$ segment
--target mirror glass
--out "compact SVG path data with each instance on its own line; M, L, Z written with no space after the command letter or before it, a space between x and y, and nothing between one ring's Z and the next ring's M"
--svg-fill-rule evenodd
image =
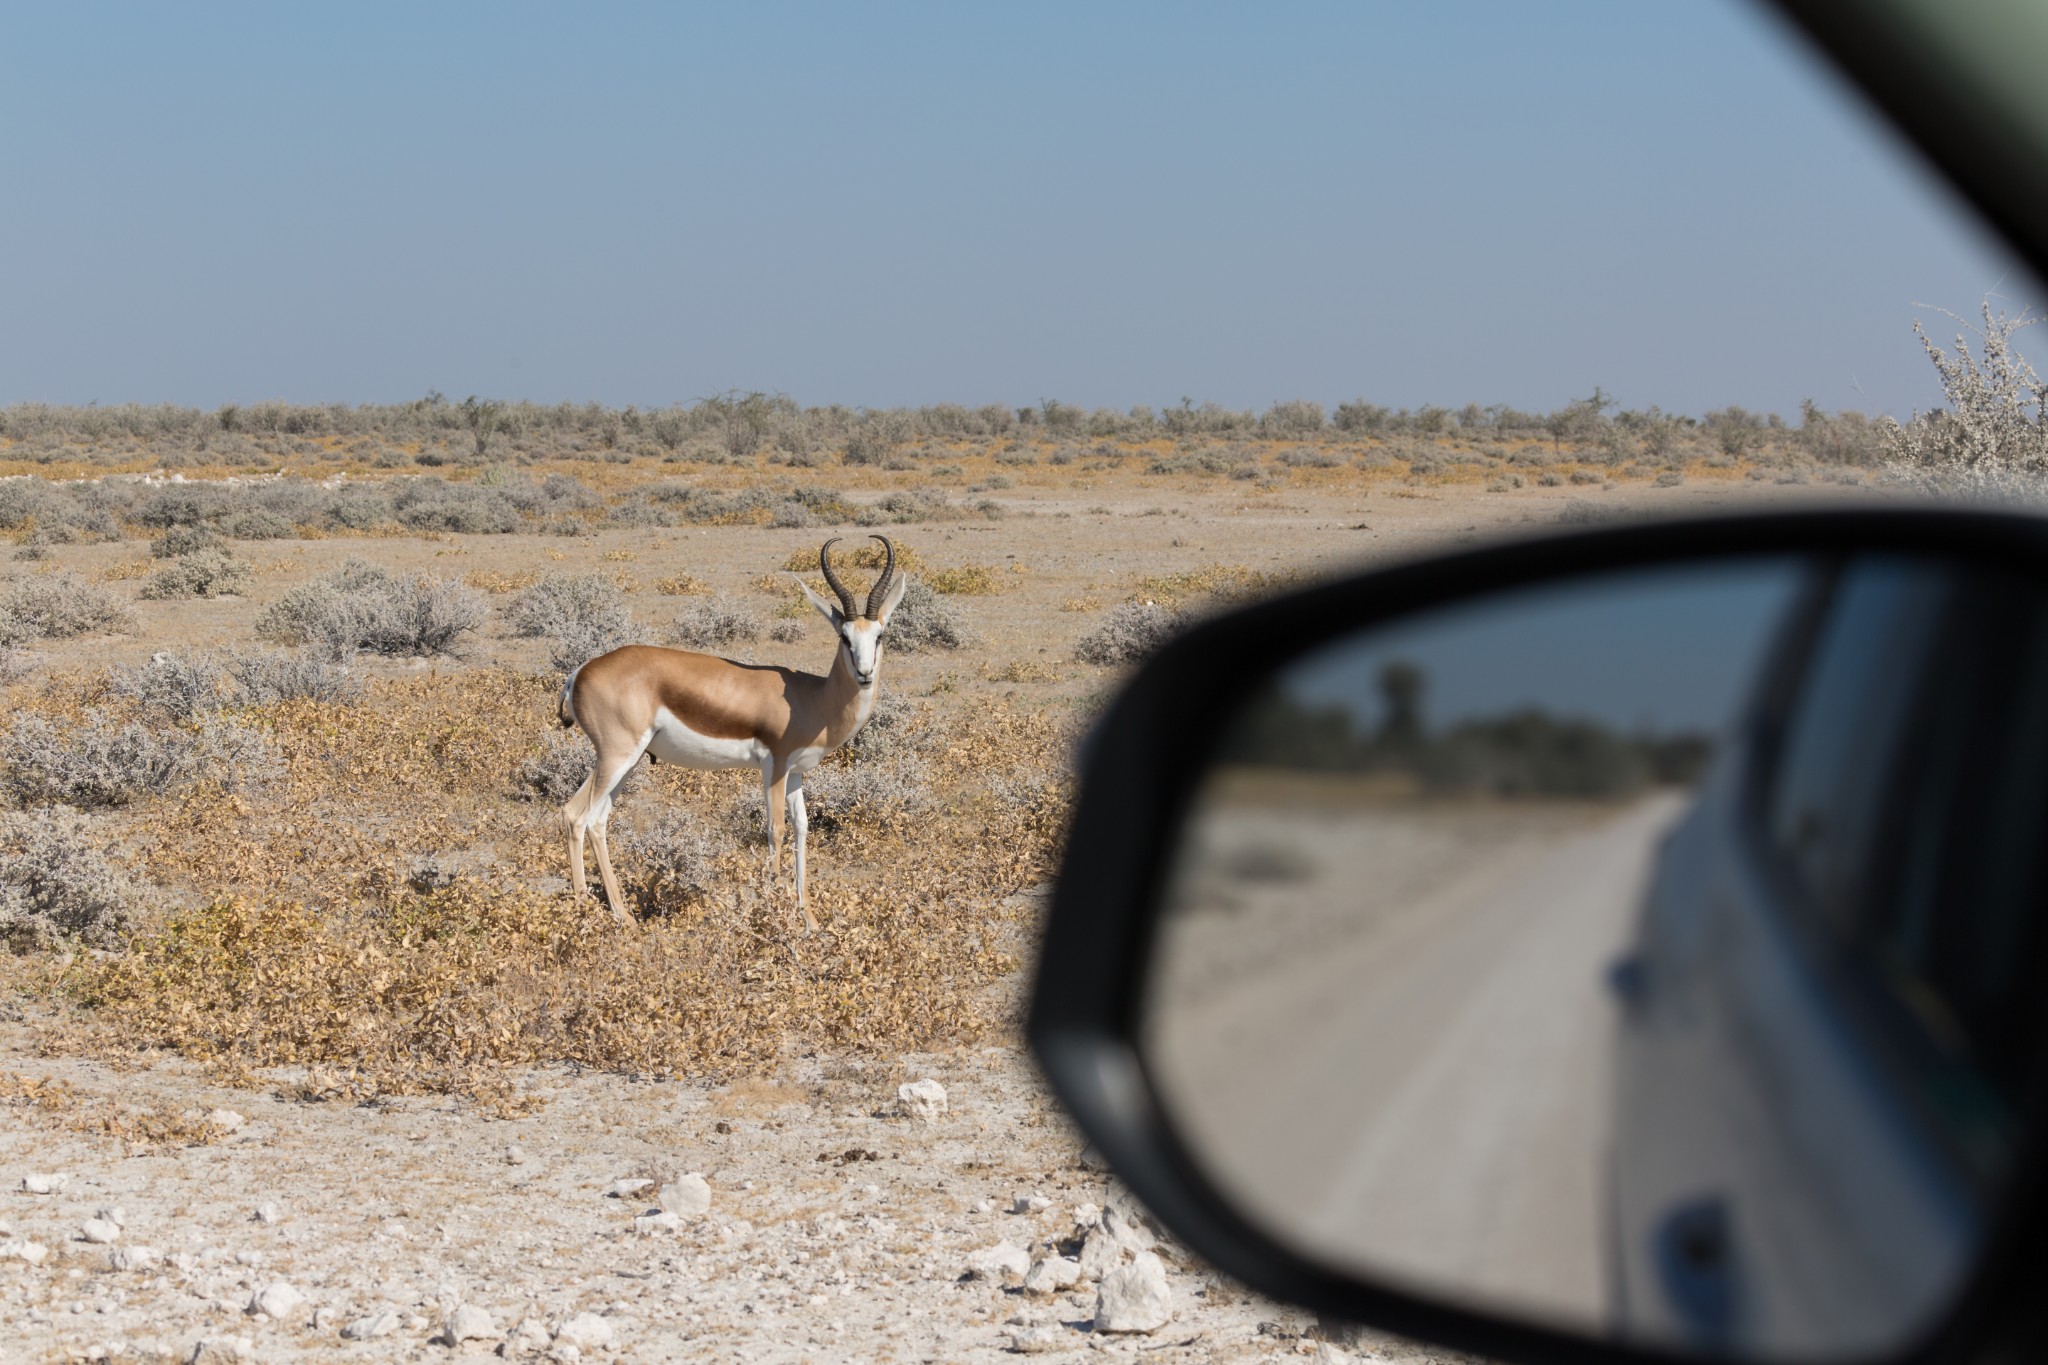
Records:
M1968 1275L2017 1138L2015 1114L2037 1058L2041 821L2048 785L2048 615L2035 588L1922 560L1744 560L1583 578L1470 601L1368 630L1286 663L1228 718L1173 855L1146 978L1140 1035L1146 1069L1190 1156L1251 1223L1316 1262L1435 1298L1610 1338L1734 1358L1847 1360L1896 1349L1933 1325Z

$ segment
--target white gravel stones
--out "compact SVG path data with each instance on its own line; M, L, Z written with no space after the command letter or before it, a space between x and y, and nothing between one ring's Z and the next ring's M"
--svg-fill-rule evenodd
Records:
M33 1195L48 1195L60 1193L68 1187L71 1178L68 1174L56 1173L34 1173L23 1176L20 1185L21 1191Z
M119 1226L110 1221L98 1218L84 1220L77 1233L78 1240L91 1244L110 1245L119 1240L122 1231Z
M242 1336L204 1338L196 1342L186 1358L187 1365L213 1365L217 1362L240 1361L254 1359L255 1347L249 1338Z
M680 1231L684 1221L678 1214L664 1210L652 1210L635 1217L633 1226L635 1233L642 1236L650 1236L666 1232L671 1233Z
M1099 1287L1094 1324L1095 1331L1113 1333L1149 1333L1165 1325L1173 1316L1172 1298L1163 1263L1155 1253L1147 1251L1136 1254L1131 1265L1119 1268L1105 1277Z
M1068 1349L1078 1344L1077 1339L1065 1328L1054 1326L1023 1327L1009 1334L1009 1349L1016 1353L1027 1354L1053 1353Z
M1084 1202L1077 1206L1074 1213L1075 1223L1075 1231L1074 1235L1077 1240L1085 1236L1088 1230L1100 1225L1102 1218L1102 1208L1091 1202Z
M655 1182L644 1178L615 1179L605 1190L605 1196L609 1198L622 1199L631 1198L652 1187Z
M1013 1279L1021 1281L1031 1268L1031 1258L1026 1250L1006 1242L979 1250L969 1255L963 1268L963 1274L968 1278L1006 1283Z
M283 1213L279 1205L271 1201L264 1201L253 1210L252 1217L253 1221L266 1226L273 1226L282 1221Z
M1105 1228L1097 1226L1086 1234L1078 1260L1081 1278L1098 1283L1122 1265L1126 1252L1122 1244Z
M463 1304L455 1308L446 1318L438 1338L443 1343L450 1346L458 1346L467 1341L492 1339L499 1335L499 1330L491 1314L487 1311L474 1305Z
M663 1185L658 1192L657 1201L664 1212L686 1219L702 1217L709 1212L711 1205L711 1192L708 1182L702 1174L693 1171Z
M1156 1237L1144 1221L1144 1216L1129 1196L1121 1195L1113 1197L1103 1214L1103 1227L1121 1244L1134 1252L1150 1251L1156 1244Z
M11 1260L18 1260L32 1266L40 1265L47 1256L48 1250L44 1245L31 1240L22 1239L0 1242L0 1261Z
M155 1249L144 1245L133 1244L111 1250L108 1257L109 1269L116 1271L138 1271L150 1268L160 1260L160 1253Z
M387 1310L349 1320L341 1329L340 1334L343 1339L354 1341L373 1340L389 1335L399 1330L402 1321L398 1313Z
M274 1320L283 1321L306 1300L304 1294L288 1282L278 1281L258 1289L250 1298L247 1309L250 1314L264 1316Z
M516 1166L524 1164L528 1159L528 1154L521 1146L514 1144L507 1147L504 1154L504 1159L507 1164Z
M556 1346L568 1346L583 1350L599 1350L610 1344L613 1339L613 1327L603 1316L589 1312L582 1312L564 1321L557 1330L554 1338Z
M948 1097L944 1086L935 1079L925 1078L899 1086L897 1096L899 1113L928 1123L934 1123L948 1112Z
M119 1206L105 1206L96 1211L95 1218L113 1223L114 1225L126 1229L127 1217L125 1209Z
M1051 1208L1051 1200L1045 1197L1018 1193L1013 1198L1010 1213L1015 1214L1032 1214L1043 1213Z
M228 1133L236 1132L246 1124L247 1118L234 1110L223 1108L216 1108L206 1113L204 1123Z
M1052 1254L1032 1264L1024 1277L1022 1289L1029 1294L1049 1295L1073 1288L1081 1279L1081 1268L1077 1261Z

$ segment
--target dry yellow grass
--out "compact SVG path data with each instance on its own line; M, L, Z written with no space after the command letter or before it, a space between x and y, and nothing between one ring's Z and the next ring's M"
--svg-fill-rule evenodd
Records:
M530 587L541 580L542 573L537 570L506 572L479 569L466 573L463 581L469 586L494 595L504 595Z
M654 586L657 593L666 596L685 596L704 595L710 592L709 585L687 571L656 580Z
M24 1114L39 1123L69 1131L113 1138L133 1147L204 1146L226 1135L228 1130L208 1121L203 1114L182 1112L161 1106L133 1106L110 1098L84 1095L71 1086L46 1076L32 1079L18 1073L0 1072L0 1105Z
M991 595L1001 590L1001 583L994 569L987 565L968 564L952 567L926 570L920 576L934 591L942 594L973 596Z

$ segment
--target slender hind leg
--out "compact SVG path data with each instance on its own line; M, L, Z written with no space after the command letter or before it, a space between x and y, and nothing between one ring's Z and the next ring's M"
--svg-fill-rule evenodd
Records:
M816 933L818 925L808 908L806 896L806 852L808 821L806 800L800 773L792 776L788 784L786 804L793 837L797 905L802 915L807 933Z

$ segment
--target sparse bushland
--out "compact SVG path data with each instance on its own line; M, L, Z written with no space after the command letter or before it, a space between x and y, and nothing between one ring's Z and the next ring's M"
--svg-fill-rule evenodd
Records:
M464 638L480 628L490 613L482 595L468 586L421 573L397 575L357 558L332 575L291 589L258 618L258 632L265 637L312 648L331 659L344 660L360 652L402 656L459 655Z
M1075 657L1082 662L1102 666L1119 667L1137 663L1148 657L1185 625L1185 618L1177 607L1153 601L1131 601L1118 604L1105 613L1099 625L1079 638L1074 649Z
M2013 344L2016 334L2042 320L2038 316L1998 313L1988 298L1982 303L1982 325L1958 333L1952 352L1935 345L1917 321L1913 327L1939 376L1948 408L1914 415L1905 425L1887 417L1879 422L1887 472L1893 480L1937 494L2037 501L2048 494L2048 388ZM1973 354L1968 333L1976 332L1977 348Z
M0 584L0 643L15 643L35 639L64 639L87 634L128 629L134 624L133 612L116 592L86 581L73 573L58 573L11 580Z
M251 566L216 548L203 548L179 555L169 560L149 577L140 590L140 597L150 600L170 600L238 595L245 591L251 578Z
M88 808L121 806L204 782L229 790L260 784L274 772L274 757L262 734L244 724L212 713L196 713L186 723L164 726L132 711L88 705L60 717L36 710L17 715L0 735L0 791L22 806L62 804Z
M712 651L759 639L763 629L761 618L747 607L721 596L687 602L672 624L668 636L670 643L689 650Z
M587 748L552 727L552 684L514 671L464 669L442 678L373 682L362 705L283 701L254 710L282 768L260 802L185 801L174 792L135 807L128 836L152 846L151 874L183 889L184 907L154 912L129 927L125 952L74 961L51 989L78 1009L68 1035L79 1047L170 1047L239 1075L256 1066L309 1063L339 1068L346 1094L453 1089L502 1100L501 1064L553 1059L624 1070L716 1076L759 1065L792 1044L891 1053L977 1039L994 1026L984 989L1016 965L999 944L1009 894L1048 871L1064 816L1065 731L1043 716L991 704L932 731L922 707L885 705L869 752L838 758L815 794L810 890L825 933L816 940L790 939L787 901L760 893L759 790L752 775L652 769L614 819L613 853L642 926L622 937L597 902L579 903L549 888L565 857L554 798L587 761ZM436 848L477 851L476 869L423 892L407 869ZM537 800L521 801L505 780L535 759L538 742L561 775L518 780ZM1005 785L986 776L1022 767L1044 771L1043 782ZM49 692L30 699L31 712L64 704ZM530 730L501 722L520 713L535 718Z
M559 674L566 674L588 660L642 638L621 590L613 581L597 574L573 575L548 574L519 595L503 610L505 619L515 635L546 638L550 641L550 665Z

